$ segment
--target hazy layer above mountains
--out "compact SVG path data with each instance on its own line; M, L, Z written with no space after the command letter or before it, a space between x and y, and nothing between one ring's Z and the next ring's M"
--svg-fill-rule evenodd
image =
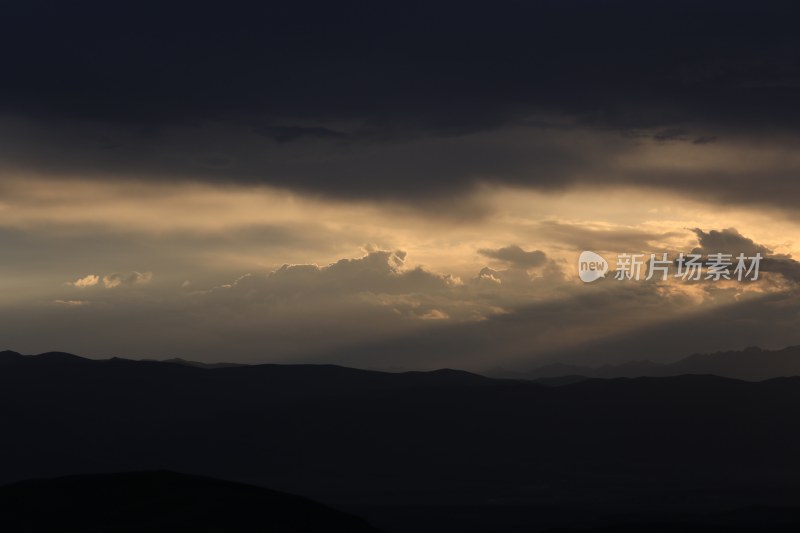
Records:
M574 381L578 378L661 377L691 374L700 375L713 375L749 381L758 381L779 377L800 376L800 346L792 346L779 350L766 350L756 347L751 347L741 351L732 351L703 354L694 354L672 363L663 364L644 360L637 360L615 365L606 365L597 367L581 366L558 363L543 366L527 372L514 372L499 368L485 373L490 376L501 378L546 380L546 384L562 384ZM556 381L552 378L564 378Z

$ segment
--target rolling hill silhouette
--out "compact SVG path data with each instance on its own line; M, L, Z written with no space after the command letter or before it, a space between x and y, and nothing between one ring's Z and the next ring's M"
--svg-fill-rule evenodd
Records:
M375 533L379 531L360 519L303 498L253 486L165 471L73 476L54 479L27 481L0 487L0 521L4 530L17 532L28 531L123 532L142 531L155 532L194 531L213 532L266 531L278 533L316 533L320 531L350 533Z
M324 365L265 365L201 368L183 364L119 359L91 360L60 353L26 356L5 352L0 353L0 417L4 430L0 445L0 483L75 474L165 469L254 484L305 496L353 513L388 531L444 531L463 518L465 527L481 523L474 513L493 517L492 531L522 527L595 527L604 521L592 518L598 513L606 517L631 512L723 512L755 505L794 506L800 495L800 377L749 382L708 375L583 380L549 387L532 381L492 379L460 371L384 373ZM437 510L453 509L438 522Z

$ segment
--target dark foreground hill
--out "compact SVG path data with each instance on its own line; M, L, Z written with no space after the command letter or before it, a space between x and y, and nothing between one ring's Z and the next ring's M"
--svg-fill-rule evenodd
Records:
M482 523L474 514L525 526L564 525L564 519L587 513L667 512L710 513L748 507L796 505L800 490L800 377L748 382L710 376L591 380L551 387L527 381L491 379L453 370L394 374L327 366L269 365L206 369L180 364L120 360L95 361L58 353L31 357L0 353L0 482L83 473L166 469L250 483L305 496L364 516L377 526L392 531L436 531L435 509L459 509L441 519L453 524L460 516L466 525ZM570 508L547 522L535 508ZM413 509L423 509L417 522L407 523ZM481 531L501 529L490 523Z
M39 531L88 532L164 532L187 531L228 533L239 532L302 533L334 532L349 533L378 533L363 520L303 498L248 485L164 471L74 476L53 479L28 481L0 487L0 527L7 532Z

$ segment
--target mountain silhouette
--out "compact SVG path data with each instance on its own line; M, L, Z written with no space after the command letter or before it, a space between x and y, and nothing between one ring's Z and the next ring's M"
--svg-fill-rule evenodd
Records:
M163 531L244 532L259 531L281 533L321 532L364 533L379 532L363 520L303 498L253 486L166 471L73 476L54 479L27 481L0 487L0 521L5 532L44 531L104 532Z
M632 512L724 512L756 506L793 506L800 498L800 376L751 382L709 375L578 380L552 387L526 380L493 379L457 370L387 373L324 365L262 365L204 368L182 364L120 359L94 360L62 355L27 356L0 354L0 418L4 427L0 447L0 483L77 474L154 470L170 470L247 483L303 496L361 516L384 531L443 531L460 521L465 530L488 516L485 531L541 530L545 527L591 527L609 523L606 518Z
M631 377L663 377L689 374L706 375L713 375L749 381L759 381L779 377L800 376L800 346L792 346L779 350L771 351L753 347L740 351L731 351L706 354L694 354L672 363L662 364L646 361L633 361L615 365L607 365L596 367L575 366L562 363L549 364L527 372L512 372L501 369L490 371L487 375L503 378L539 380L545 384L557 385L566 382L575 382L577 377L606 378ZM554 381L550 378L564 378L569 376L573 379Z
M229 367L246 366L248 365L233 363L225 363L221 362L215 363L207 363L188 360L181 358L173 358L160 361L166 363L181 364L201 368L218 368Z

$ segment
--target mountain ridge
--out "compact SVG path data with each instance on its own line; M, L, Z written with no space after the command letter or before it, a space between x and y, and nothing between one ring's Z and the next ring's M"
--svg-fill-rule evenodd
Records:
M497 378L539 380L545 383L554 378L606 378L629 377L663 377L690 374L708 374L748 381L760 381L779 377L800 376L800 346L791 346L778 350L767 350L756 347L750 347L743 350L692 354L671 363L657 363L647 360L636 360L614 365L604 365L596 367L579 366L562 363L554 363L542 366L526 372L516 372L499 369L488 371L486 375Z
M550 386L579 381L586 378L651 377L663 377L698 374L714 375L747 381L760 381L779 377L800 376L800 344L777 350L768 350L756 347L749 347L743 350L733 350L708 353L694 353L670 363L657 363L644 359L638 359L614 365L603 365L595 367L579 366L560 362L548 364L528 371L511 371L499 368L482 372L473 372L449 368L422 371L416 370L387 371L347 367L335 364L303 363L278 364L272 363L248 364L227 362L207 363L178 358L160 360L113 357L103 359L87 358L66 352L54 351L33 355L24 355L12 350L0 351L0 364L11 364L34 360L39 361L48 360L66 364L73 363L84 364L88 361L122 364L136 364L143 363L178 366L213 371L249 368L281 367L285 369L305 367L322 368L339 368L357 371L396 375L424 375L434 373L471 379L478 377L500 379L533 380Z
M733 489L730 508L756 504L794 504L800 491L800 425L800 376L752 382L710 375L692 375L608 379L592 378L550 387L530 380L489 378L461 371L387 373L329 365L261 365L205 369L185 365L123 359L92 360L58 356L40 358L11 356L0 372L0 413L6 438L0 440L0 483L77 474L169 470L260 486L306 497L332 506L459 506L467 514L490 504L627 510L661 505L663 493L680 495L671 512L720 487ZM413 523L406 531L434 531ZM390 531L391 521L370 522ZM720 499L711 493L708 502L717 506Z

